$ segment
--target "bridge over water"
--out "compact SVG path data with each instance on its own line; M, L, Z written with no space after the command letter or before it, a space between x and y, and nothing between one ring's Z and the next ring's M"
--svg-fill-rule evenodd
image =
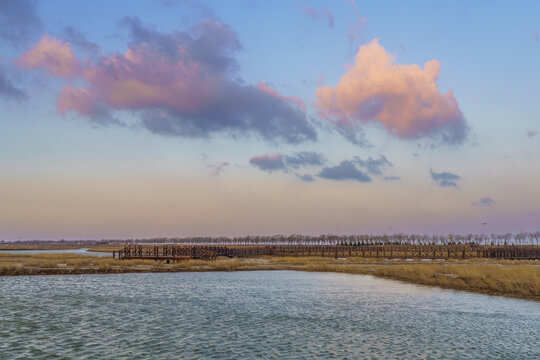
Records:
M125 245L121 250L113 252L113 257L120 259L143 259L177 261L195 259L215 260L219 256L249 258L263 256L286 257L327 257L342 258L353 257L402 259L413 258L436 259L458 259L479 258L502 259L512 260L517 259L536 260L540 259L540 246L534 245L420 245L412 244L402 245L355 245L351 246L335 245L275 245L271 246L253 245L240 246L236 245L221 246L205 245Z

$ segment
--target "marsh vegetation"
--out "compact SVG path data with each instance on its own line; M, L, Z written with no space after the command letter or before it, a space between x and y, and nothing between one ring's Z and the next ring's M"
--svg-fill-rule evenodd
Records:
M24 255L0 254L0 275L35 275L152 272L190 272L223 271L276 270L289 270L345 273L370 275L425 285L497 295L503 295L540 301L540 264L536 261L519 261L476 259L436 261L409 261L378 258L355 258L339 259L316 257L263 257L247 259L239 259L219 258L215 261L193 260L170 263L147 260L117 260L112 258L72 254L46 254Z

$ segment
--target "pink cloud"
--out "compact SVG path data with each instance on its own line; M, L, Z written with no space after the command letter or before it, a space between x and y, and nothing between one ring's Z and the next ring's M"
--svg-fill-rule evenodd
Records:
M360 47L355 59L355 63L340 80L336 86L322 86L317 89L316 94L321 115L342 129L353 131L360 124L371 122L379 123L390 133L399 138L410 139L422 137L440 131L446 131L442 137L448 142L461 141L465 135L466 127L462 114L451 90L444 94L439 92L437 82L440 72L440 63L435 60L426 62L423 69L417 65L406 65L396 64L394 57L385 50L376 39L368 44Z
M284 96L278 92L278 91L271 87L272 86L267 85L265 81L261 81L258 85L258 89L266 93L267 94L279 99L291 102L297 106L304 111L306 111L306 107L304 102L301 98L293 96Z
M138 47L128 49L125 54L116 54L102 60L96 65L91 65L86 67L83 74L84 79L91 85L87 88L71 88L67 87L63 89L58 100L58 111L63 114L70 110L74 110L81 115L89 115L88 111L93 108L91 102L102 101L112 108L121 109L125 108L136 109L161 106L180 111L192 111L201 107L212 95L213 84L217 83L217 79L202 70L198 63L194 62L187 63L180 61L173 61L164 56L153 52L147 47L142 45Z
M536 131L530 130L532 131L528 131L527 134L527 136L530 138L532 138L538 135L538 132Z
M111 123L123 125L110 111L131 111L139 125L156 134L172 136L199 137L205 138L215 133L222 133L231 136L241 135L256 136L273 141L278 140L293 143L316 139L316 132L306 115L304 104L300 98L283 96L264 83L259 87L238 82L230 77L237 69L237 64L232 55L241 48L236 34L225 24L210 19L193 26L192 31L163 33L143 24L136 18L126 18L123 23L131 30L132 41L125 52L106 55L97 60L87 59L83 65L69 45L48 35L44 36L40 43L21 55L18 61L19 66L32 68L45 67L53 74L65 78L75 77L81 81L81 86L66 85L61 90L56 104L58 112L63 115L73 112L95 123L104 124Z
M79 114L85 116L90 116L94 115L95 111L96 96L90 92L88 88L78 88L68 85L63 88L57 101L57 111L64 116L69 110L75 110Z
M35 68L42 67L47 68L49 72L57 76L69 79L79 74L81 69L81 65L70 45L52 37L46 34L42 38L40 42L24 53L17 59L17 64L22 67L31 68Z

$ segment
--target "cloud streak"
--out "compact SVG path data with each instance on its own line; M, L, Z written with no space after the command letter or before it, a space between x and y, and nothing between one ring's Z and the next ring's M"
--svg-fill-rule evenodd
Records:
M302 152L297 152L291 155L284 155L280 153L259 155L251 158L250 160L250 164L257 167L261 170L271 172L280 170L281 171L288 172L292 169L298 169L303 167L316 166L321 166L327 161L321 153L310 151L300 151ZM308 179L307 175L300 175L296 175L303 180Z
M66 40L72 45L89 52L93 54L99 53L100 49L98 44L90 41L79 31L73 27L68 26L63 29L62 33L62 37Z
M296 169L297 168L307 166L319 166L323 165L326 161L325 157L321 153L304 151L302 152L298 152L292 155L286 155L285 158L287 165Z
M492 199L489 197L483 197L476 201L471 204L474 207L491 207L495 206L496 202Z
M360 40L363 30L367 23L367 19L361 15L360 11L355 1L351 0L350 2L354 9L355 15L355 19L349 28L347 32L347 36L349 41L349 44L352 45L358 44Z
M220 176L230 164L227 162L221 162L214 165L213 165L208 164L207 166L210 170L211 168L210 175L210 176L215 177Z
M27 98L27 94L22 90L15 86L11 80L7 77L4 70L0 67L0 96L6 99L19 101L23 100Z
M316 10L310 6L306 5L301 8L301 10L305 17L313 19L324 19L326 20L329 27L334 28L335 18L333 14L330 10L326 8L321 10Z
M435 184L441 187L453 187L459 189L459 187L457 183L458 180L460 180L460 176L457 175L449 172L443 172L437 173L430 169L430 175L434 183Z
M379 176L383 176L383 171L394 166L384 155L380 155L379 159L374 159L370 157L368 159L364 160L357 156L353 160L353 162L362 168L364 168L370 175ZM396 179L392 177L392 180L396 180Z
M423 69L417 65L406 65L396 64L394 57L385 50L376 39L368 44L360 47L355 57L355 63L339 81L336 86L321 86L316 90L317 104L321 116L331 122L350 140L354 140L362 124L371 123L379 124L390 134L401 139L416 139L429 136L441 136L444 143L459 143L464 140L467 130L465 119L451 90L443 95L438 89L437 82L440 72L440 64L437 60L427 61Z
M258 168L263 171L272 172L281 170L286 171L286 166L283 157L283 155L279 153L273 154L268 154L252 157L249 162L252 165Z
M371 182L371 178L365 173L359 170L354 164L354 163L348 160L344 160L338 165L331 167L324 167L321 171L318 176L324 179L340 181L353 180L360 182Z

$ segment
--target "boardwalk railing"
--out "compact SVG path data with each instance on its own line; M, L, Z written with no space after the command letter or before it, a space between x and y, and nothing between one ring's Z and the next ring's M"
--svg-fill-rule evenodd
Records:
M352 257L381 258L398 258L402 259L411 258L442 259L488 258L497 259L520 259L535 260L540 259L540 246L532 245L505 245L497 246L465 245L360 245L354 246L326 245L322 246L316 245L236 246L186 245L126 245L122 250L113 252L113 257L120 259L139 259L168 260L209 259L214 260L219 256L246 258L261 256L296 257L310 257L308 256L341 258Z

